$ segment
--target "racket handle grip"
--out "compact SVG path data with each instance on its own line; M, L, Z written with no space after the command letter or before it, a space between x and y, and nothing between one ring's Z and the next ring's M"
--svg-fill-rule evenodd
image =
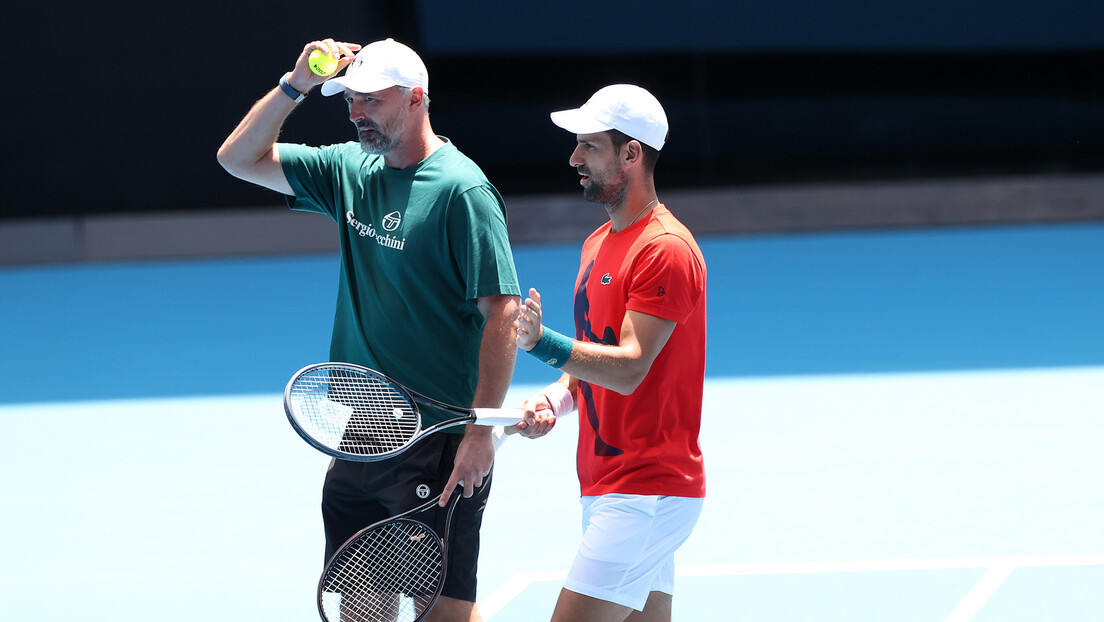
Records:
M502 426L507 427L515 425L524 420L524 410L519 409L474 408L473 412L476 418L475 424L487 426Z
M500 448L507 438L508 436L502 426L495 426L492 432L492 439L494 447L496 451Z

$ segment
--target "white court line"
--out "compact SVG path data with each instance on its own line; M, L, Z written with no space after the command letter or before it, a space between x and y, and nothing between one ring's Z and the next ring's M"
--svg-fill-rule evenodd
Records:
M532 583L557 581L561 583L566 579L567 571L527 571L514 574L488 598L478 604L480 615L485 621L489 620L511 601L521 594ZM549 611L549 616L553 613Z
M969 569L989 569L945 622L969 622L1016 567L1048 567L1104 565L1104 554L1098 555L1063 555L1045 556L909 559L824 562L695 565L676 567L676 576L684 577L780 575L834 573ZM484 619L489 620L530 585L537 582L554 581L562 582L568 574L566 570L553 571L529 571L516 573L491 595L478 605Z
M970 622L1014 570L1017 566L1007 565L991 567L967 595L945 620L945 622Z

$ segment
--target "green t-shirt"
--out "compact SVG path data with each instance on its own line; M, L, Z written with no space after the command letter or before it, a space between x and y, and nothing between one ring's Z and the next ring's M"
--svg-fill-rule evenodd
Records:
M382 156L365 154L356 142L320 147L279 144L282 167L295 195L287 200L292 209L327 214L339 224L340 274L330 353L331 360L355 363L381 371L415 391L449 404L470 407L478 377L478 357L484 320L474 299L496 295L520 295L519 287L508 239L504 201L476 164L447 142L418 165L399 170L386 167ZM423 426L442 420L441 413L423 407Z

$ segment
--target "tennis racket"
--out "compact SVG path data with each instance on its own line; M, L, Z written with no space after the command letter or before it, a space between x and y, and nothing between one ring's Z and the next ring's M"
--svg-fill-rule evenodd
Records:
M448 505L444 534L440 537L426 524L416 519L415 515L438 505L440 497L436 497L422 505L397 516L376 523L360 531L343 544L328 562L318 584L317 603L321 618L327 622L418 622L428 614L440 595L445 578L448 533L455 508L463 488L457 487Z
M395 456L423 437L446 428L474 423L489 426L512 426L525 419L522 409L464 408L446 404L414 392L381 373L365 367L346 363L329 362L310 365L297 372L288 383L284 395L285 411L293 428L308 443L324 453L345 460L365 462L378 461ZM458 416L422 430L419 405L435 407Z
M414 516L437 506L440 500L438 496L415 508L391 518L380 521L359 531L343 544L328 561L319 581L317 592L317 606L324 622L419 622L425 618L440 596L445 578L448 536L455 508L462 495L464 483L462 479L448 502L444 533L440 536L427 524ZM496 452L508 437L501 425L491 431Z

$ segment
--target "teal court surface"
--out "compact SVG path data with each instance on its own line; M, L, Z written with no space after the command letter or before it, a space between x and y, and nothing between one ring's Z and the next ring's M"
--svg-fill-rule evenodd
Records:
M709 266L710 343L702 438L709 488L703 517L679 555L674 619L681 621L1104 621L1104 224L708 238L700 240ZM6 442L0 456L0 618L7 620L315 620L314 591L321 565L320 484L328 460L303 443L288 426L281 404L282 386L298 367L325 359L337 269L332 255L251 259L0 268L0 429ZM502 622L548 619L578 541L579 515L574 467L575 417L569 417L545 440L511 439L500 451L483 537L479 600L485 619ZM521 286L541 289L551 326L568 331L576 245L516 248ZM557 376L521 355L508 405Z

